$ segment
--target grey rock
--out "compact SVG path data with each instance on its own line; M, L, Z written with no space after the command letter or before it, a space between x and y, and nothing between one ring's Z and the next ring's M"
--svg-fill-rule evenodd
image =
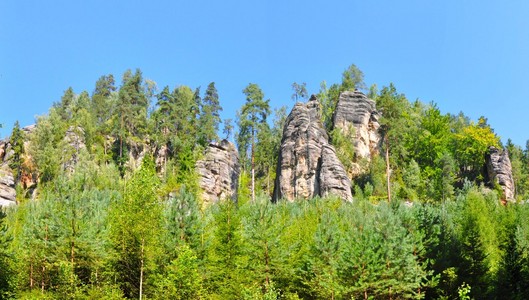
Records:
M507 149L501 150L491 146L487 155L486 156L486 164L489 181L490 184L493 188L495 184L499 184L503 191L503 196L502 200L513 202L515 201L515 186L513 177L512 172L512 168L511 163Z
M15 184L13 174L10 168L6 164L0 165L0 207L4 206L8 206L16 204L16 195Z
M351 189L351 183L341 162L339 161L334 148L330 145L327 144L322 147L320 178L320 192L321 196L326 196L330 194L336 195L343 199L351 201L352 200Z
M313 95L307 103L297 103L287 118L283 132L277 168L274 190L273 201L284 199L291 201L300 198L308 199L317 196L325 196L329 194L334 194L348 201L352 201L351 183L346 174L342 164L337 157L334 147L328 143L328 136L320 120L319 102Z
M4 160L4 159L6 151L7 143L8 143L7 140L0 140L0 163L5 161Z
M380 148L381 138L378 130L380 126L378 120L380 115L376 109L375 101L367 98L363 93L356 91L346 91L341 93L337 105L333 118L333 127L342 130L343 134L348 134L352 130L354 131L353 136L353 141L355 152L355 156L359 159L364 158L370 161L373 153L378 153Z
M68 146L68 150L67 151L70 157L67 161L65 161L63 165L63 169L73 173L74 169L77 164L79 160L80 151L86 148L84 137L84 128L71 126L66 132L65 135L64 140Z
M196 163L196 169L199 176L199 185L202 190L202 199L204 205L209 205L218 201L229 199L235 202L237 201L237 192L240 170L239 157L237 149L232 143L227 140L223 140L219 143L210 143L203 158Z

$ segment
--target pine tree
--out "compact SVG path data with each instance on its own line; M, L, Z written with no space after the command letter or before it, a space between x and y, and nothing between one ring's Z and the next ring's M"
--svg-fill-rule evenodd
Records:
M237 143L239 147L239 152L243 159L243 164L248 165L248 149L249 151L249 163L251 171L252 179L251 189L252 193L252 201L255 201L255 150L257 142L258 134L266 124L266 118L270 113L269 100L265 101L263 92L257 84L250 83L243 91L246 96L246 103L243 105L238 113L238 125L240 130L237 136Z
M213 241L208 254L207 280L208 292L224 299L230 299L239 298L244 281L247 279L244 273L245 267L245 259L243 255L244 246L241 234L241 221L235 204L231 201L223 201L217 204L213 213L214 223Z
M214 82L211 82L208 86L206 90L205 95L202 102L202 107L199 122L199 128L200 134L199 141L204 147L210 142L218 139L218 135L219 125L221 121L219 112L222 111L219 100L219 96Z
M159 181L156 175L154 163L151 158L145 157L140 169L134 173L131 179L125 184L123 198L112 207L111 235L116 253L115 269L120 279L122 290L127 297L142 298L145 283L149 273L153 268L153 264L159 252L159 243L161 223L161 206L158 200L157 193Z
M22 174L22 170L23 160L22 158L24 154L24 137L23 132L20 128L19 122L16 121L13 128L10 139L10 143L13 151L12 157L9 163L10 168L14 171L15 182L17 183L20 181Z

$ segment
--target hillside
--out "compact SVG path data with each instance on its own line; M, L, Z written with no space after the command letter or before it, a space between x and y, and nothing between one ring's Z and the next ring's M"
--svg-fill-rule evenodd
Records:
M293 83L294 108L287 114L286 108L272 108L258 84L250 83L242 92L247 99L237 112L237 120L220 120L221 100L213 81L203 91L186 86L157 88L152 81L144 80L140 70L125 72L118 86L112 74L99 77L92 92L77 93L68 87L62 98L32 125L21 128L17 121L11 135L0 143L0 206L4 207L1 217L0 256L0 295L5 298L58 298L91 299L104 296L110 299L146 297L158 299L249 299L452 298L467 294L476 299L505 297L515 299L529 293L529 225L522 221L529 217L529 151L508 141L504 146L484 116L473 122L463 114L443 114L434 103L411 102L393 86L364 88L363 73L352 64L342 75L342 82L325 86L309 98L305 85Z

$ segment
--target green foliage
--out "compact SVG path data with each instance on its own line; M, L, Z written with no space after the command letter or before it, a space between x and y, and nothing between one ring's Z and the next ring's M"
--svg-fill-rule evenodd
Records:
M171 261L165 269L164 273L154 275L152 281L152 299L201 299L204 293L202 283L202 278L199 273L198 264L198 260L196 256L186 243L176 248L177 257Z
M529 209L524 205L500 206L497 192L484 187L483 157L489 146L500 146L499 139L483 117L475 123L463 114L455 115L442 114L435 104L412 103L392 85L378 90L373 84L368 96L375 100L382 116L383 150L388 150L393 201L387 204L386 162L384 155L374 155L369 163L355 160L351 129L346 133L331 132L331 137L340 158L351 174L355 163L369 171L355 179L355 203L349 203L330 197L305 201L271 203L270 199L287 108L274 111L275 119L269 123L270 107L258 85L250 83L243 91L247 100L238 113L239 132L235 132L242 163L237 202L226 201L202 208L195 166L209 140L217 140L221 106L214 83L209 84L202 99L199 90L184 86L162 89L152 110L148 107L155 88L154 82L143 79L141 71L124 73L121 87L115 87L113 75L101 76L91 97L85 92L76 95L70 87L45 116L38 117L35 131L26 135L16 123L9 141L13 154L7 161L18 181L27 183L38 176L38 183L27 190L21 183L17 188L17 199L29 198L0 214L0 298L37 299L116 299L142 297L158 299L310 299L391 298L464 299L498 298L525 299L529 289ZM344 72L341 84L322 85L319 95L322 121L329 130L332 126L332 115L341 91L365 88L362 72L353 65ZM529 151L507 141L506 147L510 155L519 201L529 196ZM306 97L306 87L299 84L293 88L298 99ZM229 139L234 129L230 120L225 120L224 133ZM162 149L168 150L154 162L150 154L160 155ZM71 140L72 135L79 137L85 147Z
M146 279L155 266L153 265L159 253L162 207L159 202L157 190L159 186L159 181L156 175L153 161L148 156L144 160L141 168L133 174L131 178L124 185L124 190L122 199L111 206L111 239L117 256L113 266L121 280L121 286L126 297L136 297L142 294L143 284Z
M351 141L353 141L355 137L355 128L351 125L350 127L344 130L336 128L333 129L330 133L332 143L336 150L337 155L340 160L344 166L345 169L348 174L352 174L359 171L354 168L358 168L357 159L356 160L354 145Z
M364 82L364 75L362 71L354 64L351 64L342 74L342 80L341 89L342 91L347 90L354 91L352 90L359 89L365 89L366 87L365 83Z
M294 92L291 97L291 99L295 101L297 103L299 99L305 99L309 96L308 95L306 88L306 83L299 84L295 82L292 84L292 88Z
M16 121L13 128L10 138L9 143L10 143L13 154L9 162L9 167L13 170L14 174L15 182L19 182L22 175L23 157L25 151L24 148L24 135L21 129L18 121Z
M463 130L455 135L455 157L457 157L460 163L461 173L462 178L467 178L472 181L482 182L484 179L482 172L483 162L483 158L488 150L489 146L499 147L499 138L495 135L490 127L472 123L468 126L463 128Z
M199 132L199 136L198 140L203 146L207 146L208 143L215 140L218 140L218 135L219 125L221 120L219 114L222 109L220 105L218 92L213 81L208 86L206 90L205 95L202 102L202 107L198 124Z
M213 238L207 260L210 266L208 269L206 286L209 293L216 295L222 299L231 299L241 297L240 293L246 279L247 258L243 255L243 241L241 231L241 221L236 207L234 203L230 201L224 201L215 205L216 212L213 214L214 220Z

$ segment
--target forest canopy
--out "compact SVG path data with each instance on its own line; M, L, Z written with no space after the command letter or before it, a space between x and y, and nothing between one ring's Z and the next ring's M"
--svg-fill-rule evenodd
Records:
M346 202L334 196L271 203L287 112L287 107L273 108L259 84L250 83L240 92L244 101L233 120L220 118L222 98L213 81L204 89L184 85L159 87L139 70L124 72L119 85L112 74L99 77L93 91L76 93L71 87L30 130L15 122L11 136L3 143L2 166L12 174L17 204L3 209L0 215L0 299L118 299L129 298L164 299L458 299L523 299L529 290L529 208L525 204L529 196L529 142L524 149L508 140L504 145L483 116L474 121L463 114L443 114L436 104L411 101L392 84L378 89L376 85L366 88L362 72L353 64L343 71L342 82L329 85L324 81L316 94L321 123L346 171L354 173L358 165L361 170L352 180L353 202ZM361 90L377 105L382 141L379 153L367 161L356 156L351 136L335 129L333 117L341 92ZM225 199L206 206L195 168L212 142L235 140L241 168L235 201ZM506 204L504 190L490 179L484 165L490 146L508 151L517 196ZM293 101L307 100L306 84L293 83Z

